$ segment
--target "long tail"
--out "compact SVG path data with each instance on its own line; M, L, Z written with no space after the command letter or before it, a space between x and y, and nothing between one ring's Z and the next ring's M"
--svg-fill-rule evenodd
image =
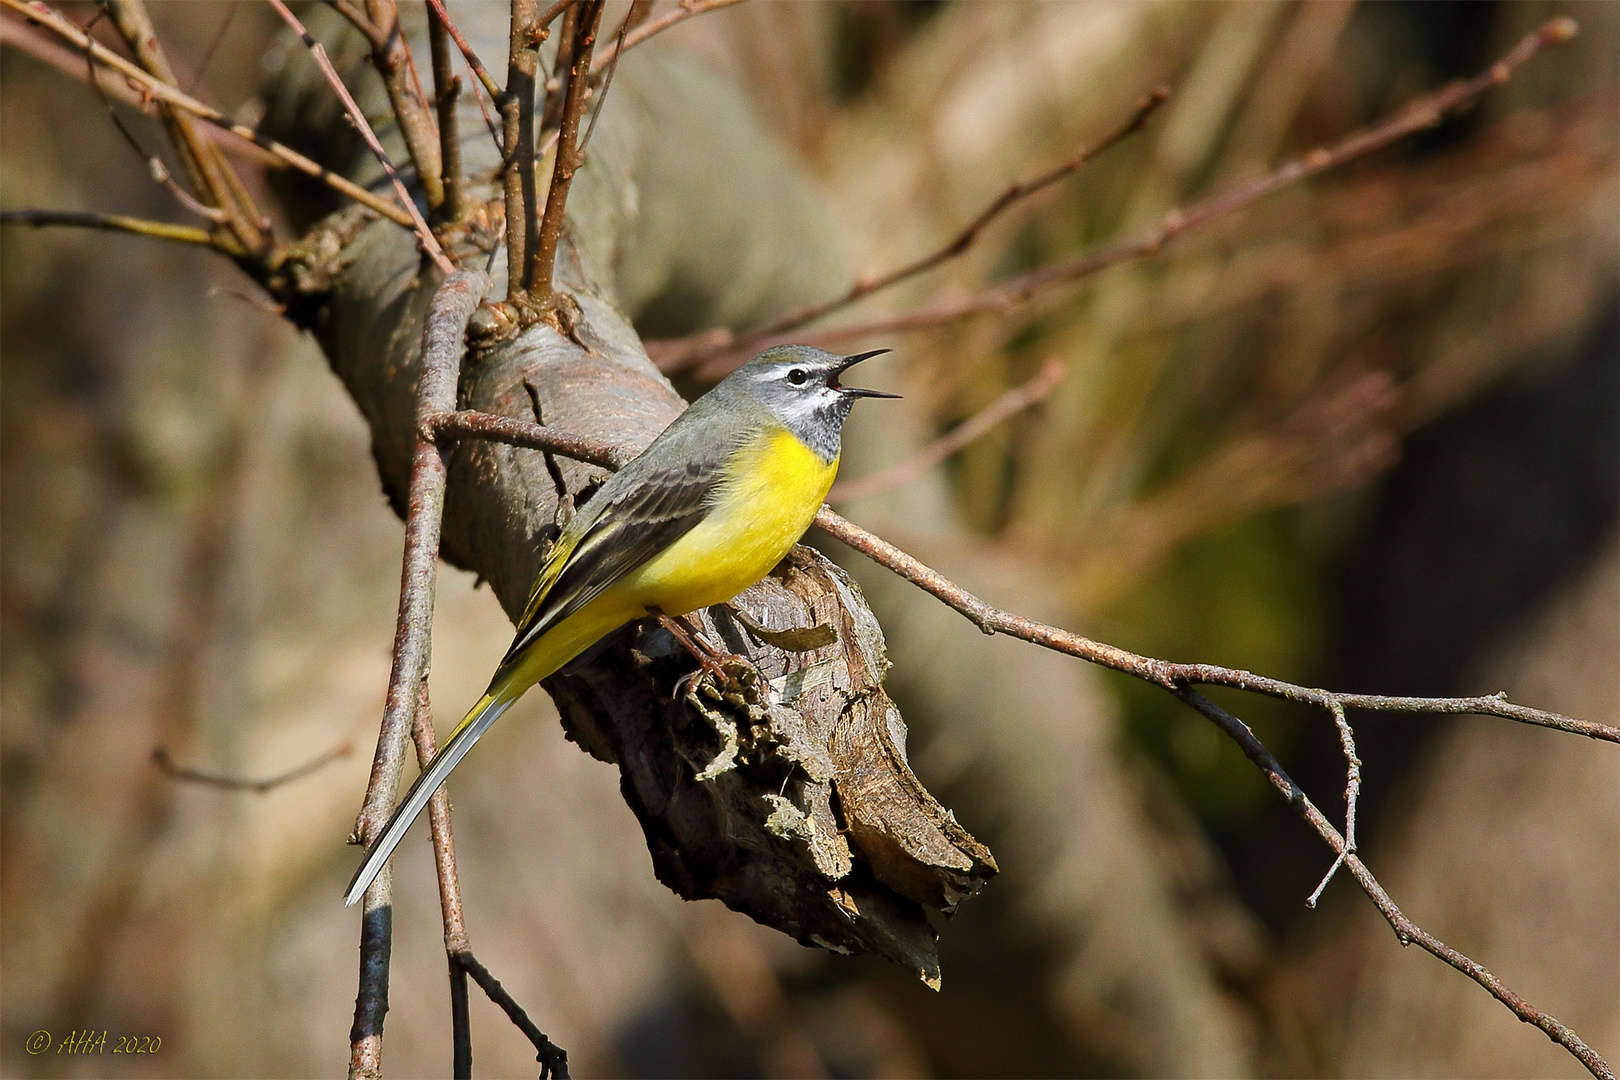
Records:
M355 904L381 870L411 825L446 778L481 736L522 693L522 689L514 688L515 679L509 677L498 681L470 710L419 776L393 814L383 832L370 849L351 881L343 899L346 907Z

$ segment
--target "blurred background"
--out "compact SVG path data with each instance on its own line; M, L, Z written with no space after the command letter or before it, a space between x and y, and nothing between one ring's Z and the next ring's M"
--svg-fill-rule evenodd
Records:
M994 225L964 257L903 287L887 309L972 289L1156 224L1168 209L1249 178L1490 62L1547 17L1572 15L1584 29L1447 125L1263 201L1025 310L889 338L900 411L851 430L845 477L874 473L1061 359L1056 391L910 486L852 502L850 515L968 577L985 598L1138 651L1350 690L1438 695L1488 692L1608 724L1620 713L1620 189L1620 8L1606 2L746 3L695 19L656 42L748 87L758 116L842 221L857 270L885 271L948 239L1009 181L1043 171L1114 128L1160 82L1174 94L1143 131ZM137 237L5 227L0 262L0 1066L7 1075L308 1076L343 1070L357 971L358 914L336 901L357 855L343 843L362 794L389 664L402 532L377 483L364 424L320 356L223 259ZM658 884L613 771L564 741L545 695L531 693L460 770L452 793L473 947L585 1076L1584 1075L1576 1062L1462 976L1396 940L1347 877L1304 907L1331 858L1232 745L1166 695L978 632L852 564L885 622L917 774L997 854L1003 873L940 930L944 988L936 994L882 962L810 951L711 902L685 904ZM1614 747L1493 719L1359 716L1363 855L1405 911L1613 1058L1620 1054L1620 761ZM7 43L0 66L0 196L4 206L90 209L182 220L88 86ZM384 1067L398 1076L449 1073L450 1028L435 887L425 842L396 856L396 931ZM182 84L250 122L278 49L273 13L251 2L152 5ZM442 712L476 697L511 628L470 574L442 570L431 681ZM1344 763L1329 718L1264 700L1225 696L1331 818L1343 812ZM148 1058L28 1056L28 1033L90 1028L163 1039ZM533 1051L492 1005L473 999L476 1074L528 1075ZM265 778L347 745L325 768L261 794L178 781L154 765L155 747L207 774ZM703 329L672 282L627 304L647 340ZM167 148L157 125L121 112L148 153Z

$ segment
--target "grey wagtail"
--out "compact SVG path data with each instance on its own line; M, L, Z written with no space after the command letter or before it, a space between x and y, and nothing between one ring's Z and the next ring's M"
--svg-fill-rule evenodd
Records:
M359 900L430 798L483 733L531 686L555 673L610 633L653 612L676 617L729 599L763 578L801 538L819 509L838 469L842 426L856 398L898 396L839 384L839 376L851 366L889 349L843 357L805 346L785 345L767 350L734 371L681 414L642 453L605 481L563 529L535 581L515 638L488 687L413 784L352 879L344 898L347 906Z

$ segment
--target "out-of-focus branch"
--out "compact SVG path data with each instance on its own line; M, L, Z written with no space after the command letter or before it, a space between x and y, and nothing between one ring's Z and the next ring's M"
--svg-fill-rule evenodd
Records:
M1005 314L1054 289L1125 261L1153 254L1182 233L1228 215L1277 190L1365 156L1413 134L1434 127L1492 87L1506 81L1516 69L1546 46L1568 41L1579 29L1572 19L1561 17L1546 21L1482 74L1417 98L1378 123L1329 147L1315 149L1263 176L1234 186L1190 206L1170 210L1157 227L1056 265L1039 268L972 295L934 302L909 312L831 328L795 333L794 342L825 346L879 334L930 329L981 313ZM740 348L726 331L713 331L668 343L649 342L648 352L665 372L699 368L702 377L717 378L734 367L749 353L788 341L780 334L747 339L747 349Z
M271 5L308 48L331 86L339 96L348 115L389 178L407 212L422 249L446 276L455 272L455 266L445 254L414 202L369 123L331 63L322 44L314 39L281 0L267 0Z
M0 18L0 46L13 48L78 79L86 79L84 55L47 36L39 27L26 25L12 19ZM201 129L203 135L230 155L248 160L261 167L277 169L288 167L286 162L227 129L210 125ZM105 67L96 66L91 77L99 90L119 103L149 116L157 115L157 99L133 89L128 81L115 75Z
M162 772L176 780L231 790L250 791L256 794L263 794L314 773L353 752L359 728L358 723L344 740L306 762L268 778L253 779L214 774L179 765L164 746L155 747L152 760Z
M270 241L264 227L265 219L217 146L203 137L195 119L168 103L160 103L157 110L189 177L205 204L220 211L225 225L245 252L260 253ZM179 84L160 44L143 0L114 0L109 6L119 31L139 64L155 79L177 90Z
M47 210L39 209L0 210L0 224L27 224L35 227L56 226L80 227L128 233L177 242L211 247L226 254L235 254L235 249L221 244L211 232L203 228L95 212Z
M907 460L876 474L837 483L828 494L827 502L834 505L884 492L909 483L1015 415L1045 400L1062 380L1067 370L1062 361L1054 356L1047 359L1036 376L1024 384L1008 390L975 415L965 420Z
M681 0L676 9L631 29L621 44L616 43L597 56L589 71L593 80L599 77L620 52L632 48L653 36L689 18L738 3L743 0Z
M529 270L530 294L539 306L548 307L556 303L552 293L553 268L572 179L583 158L578 146L579 126L589 87L587 76L605 0L582 0L569 11L574 31L568 81L560 122L556 154L547 197Z
M0 5L18 15L29 24L44 27L90 56L99 64L116 71L158 102L170 104L252 143L293 168L315 178L372 210L408 228L415 228L411 214L402 206L376 195L347 179L326 169L304 155L233 120L223 113L162 82L87 36L70 22L45 6L32 6L22 0L0 0Z
M1011 183L949 241L934 251L908 264L882 275L857 281L841 297L804 308L736 343L738 350L752 351L750 339L767 337L791 330L848 306L867 296L935 268L965 253L986 227L1012 207L1080 170L1091 160L1141 128L1149 117L1170 95L1169 87L1160 86L1143 98L1128 121L1094 145L1080 152L1056 167L1028 180Z

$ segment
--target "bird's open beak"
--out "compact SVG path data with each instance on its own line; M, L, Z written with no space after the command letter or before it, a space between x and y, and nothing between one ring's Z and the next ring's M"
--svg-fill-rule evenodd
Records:
M868 389L841 386L837 377L851 367L867 359L890 352L890 349L878 349L844 358L830 383L831 387L846 395L857 397L864 397L898 399L901 395Z

